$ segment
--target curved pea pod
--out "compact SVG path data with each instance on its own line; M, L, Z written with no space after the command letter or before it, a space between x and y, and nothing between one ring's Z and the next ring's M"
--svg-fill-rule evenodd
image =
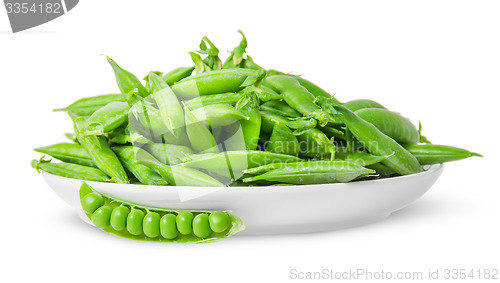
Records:
M87 116L91 115L96 111L111 102L121 101L125 103L125 99L122 94L105 94L107 95L102 95L84 98L80 99L66 107L65 108L55 109L52 111L63 111L72 112L80 116Z
M177 186L204 186L221 187L226 186L214 178L198 170L178 165L170 166L162 163L156 159L150 154L143 150L136 150L136 161L147 166L163 177L169 184Z
M295 184L316 184L329 183L348 182L360 178L369 176L375 173L375 171L363 167L346 161L308 161L304 162L289 163L277 165L277 168L263 174L243 179L244 182L252 182L262 180L272 181Z
M316 127L318 122L312 118L299 118L291 120L284 117L276 113L265 111L261 111L262 123L261 128L261 132L270 134L273 130L275 124L283 124L294 130L303 130Z
M228 104L215 104L202 107L192 111L191 112L196 118L197 121L204 121L209 122L209 125L213 127L220 126L226 126L234 123L239 120L249 120L249 117L246 116L232 106Z
M245 144L245 150L256 150L258 146L261 124L261 114L259 108L259 101L256 95L251 95L248 97L249 101L240 108L239 104L236 106L239 112L246 118L239 121L241 128Z
M159 143L150 143L152 144L147 144L143 146L143 150L144 149L151 154L158 160L163 163L167 165L174 165L182 162L182 159L194 153L192 149L188 147L184 146L167 144Z
M199 108L205 106L216 104L234 104L241 99L241 93L238 92L234 93L225 93L208 95L197 97L183 102L189 109L194 110Z
M161 176L148 167L144 165L140 164L136 162L136 152L142 149L132 146L116 146L112 148L117 155L119 159L126 169L132 173L142 184L153 185L168 185L168 182L164 180Z
M186 132L190 143L192 148L196 151L201 152L199 151L214 152L219 152L215 139L206 122L198 120L196 116L185 106L184 108L186 128Z
M242 172L247 169L271 163L295 162L302 161L300 158L288 155L262 151L227 151L216 154L204 154L200 156L194 155L190 157L193 159L180 164L178 165L194 168L203 169L221 176L230 177L235 180L240 178L243 174Z
M170 71L163 75L162 79L170 86L179 81L185 78L190 76L195 68L194 66L190 67L181 67Z
M85 119L78 117L71 116L74 120L75 129L79 142L88 153L96 166L112 178L113 181L119 183L130 183L126 172L115 153L110 148L106 139L102 136L84 136L81 134L87 126Z
M94 112L91 116L87 118L87 122L88 126L83 131L82 135L102 135L117 128L123 124L128 120L129 107L126 102L111 102Z
M260 107L261 110L291 118L295 118L302 117L302 115L286 104L286 102L278 100L270 100L270 101L263 103Z
M266 151L277 153L285 154L295 156L299 156L299 142L296 137L290 129L285 125L277 123L275 125L269 140L266 147Z
M388 157L386 156L379 156L373 155L369 153L361 151L356 151L352 152L348 151L346 147L340 147L339 149L338 147L335 155L335 159L338 160L349 161L347 162L358 164L356 165L365 166L370 165L381 162L382 161Z
M327 124L330 119L330 115L315 103L315 96L302 86L301 86L297 80L290 76L282 75L276 75L265 78L265 80L270 87L283 96L284 99L287 104L301 114L308 117L312 117L318 120L319 124L323 126Z
M95 167L95 165L87 151L79 144L73 143L60 143L52 145L38 148L34 149L34 151L46 154L64 162L73 163L77 164L91 167Z
M162 78L152 72L149 74L149 78L153 91L152 98L156 102L161 116L164 122L168 129L174 136L178 137L183 134L185 125L184 120L184 113L181 104L178 100L176 96L170 88L166 82L164 82Z
M302 131L296 132L295 134L299 143L299 155L301 156L320 159L329 158L332 160L335 158L335 145L323 132L316 128L312 128Z
M82 209L95 226L109 233L132 240L172 243L205 243L225 239L245 229L242 219L227 211L178 210L149 207L121 200L96 191L83 181L79 192ZM192 217L182 217L188 214Z
M99 169L91 167L70 163L53 163L49 160L44 160L43 157L39 160L33 160L31 163L32 167L39 172L40 169L48 173L59 176L77 179L90 181L94 181L107 182L111 181L109 176L105 173Z
M204 73L186 78L172 85L172 89L180 99L185 100L194 98L199 96L222 93L235 92L240 90L247 86L253 85L262 79L265 74L265 70L231 69L227 69L225 70L210 71Z
M335 106L335 110L342 115L338 116L346 125L359 142L372 154L382 156L390 156L387 158L381 162L401 175L406 175L421 172L422 169L417 159L403 147L391 138L384 134L372 124L364 120L345 107L340 105L341 106Z
M149 94L145 87L144 87L140 81L136 76L120 67L116 62L109 57L106 58L113 69L118 86L122 94L129 103L132 104L138 100L140 100L140 97L144 98L148 96ZM130 96L131 93L134 93L134 95Z
M417 129L410 121L410 120L394 112L385 109L377 108L366 108L355 111L354 113L363 119L375 125L381 132L390 137L400 144L415 144L419 142L420 136Z
M412 144L410 145L405 145L405 148L414 156L415 156L421 165L429 165L447 162L459 160L475 156L483 157L478 153L471 152L467 150L455 147L445 145L427 144Z
M350 110L354 112L361 109L370 108L385 109L387 108L375 101L367 99L358 99L356 100L352 100L345 103L344 106L345 107Z

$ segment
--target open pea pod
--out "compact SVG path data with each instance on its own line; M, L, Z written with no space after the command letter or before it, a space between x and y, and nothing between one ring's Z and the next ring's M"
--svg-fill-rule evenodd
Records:
M135 240L177 243L202 243L211 242L227 238L245 229L242 219L226 211L175 210L149 207L123 201L98 192L91 188L87 183L83 182L80 188L80 202L83 210L96 227L118 236Z

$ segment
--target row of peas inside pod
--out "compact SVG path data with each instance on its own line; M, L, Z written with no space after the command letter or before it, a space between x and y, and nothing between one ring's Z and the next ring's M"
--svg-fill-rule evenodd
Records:
M202 39L198 51L189 53L192 61L190 66L176 68L168 72L151 71L141 80L108 57L108 61L113 70L120 93L83 98L58 111L67 111L73 122L75 132L66 134L70 141L34 149L62 162L53 162L44 157L32 161L32 167L49 173L82 180L153 185L190 186L265 186L299 185L366 180L419 173L425 166L481 155L456 147L432 144L410 120L375 101L367 99L341 101L312 82L301 77L262 67L246 54L247 40L241 31L242 39L223 62L219 56L219 50L206 36Z

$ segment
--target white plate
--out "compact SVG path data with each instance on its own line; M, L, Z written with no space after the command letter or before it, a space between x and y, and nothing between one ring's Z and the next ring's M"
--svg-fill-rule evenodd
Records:
M125 201L152 207L176 209L212 210L228 210L242 219L247 229L238 234L267 234L300 233L331 230L354 226L386 218L393 212L402 209L416 200L428 191L443 171L444 165L433 165L423 172L411 175L375 180L344 183L292 186L256 187L189 187L132 185L98 182L86 182L97 191ZM58 196L73 207L84 221L91 224L81 208L79 198L79 188L82 181L43 173L45 180Z

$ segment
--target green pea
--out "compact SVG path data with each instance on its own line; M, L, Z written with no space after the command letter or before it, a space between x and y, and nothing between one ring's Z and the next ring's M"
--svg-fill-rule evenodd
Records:
M81 204L83 209L85 213L90 214L94 213L95 210L104 205L104 201L100 194L92 192L88 194L81 199Z
M209 219L210 227L214 232L219 233L223 232L229 227L230 221L229 217L226 213L222 212L214 212L210 214Z
M197 237L202 238L207 238L213 232L210 228L209 221L209 217L208 215L204 213L200 213L194 218L193 223L193 232Z
M160 216L158 213L154 212L150 212L144 217L143 222L143 224L144 234L149 237L151 238L155 238L159 236L160 232L160 226L159 228L160 222Z
M192 231L192 223L194 216L192 212L182 212L177 215L176 222L179 233L186 235L190 234Z
M166 239L173 239L177 237L178 233L176 223L176 215L170 213L166 213L160 220L160 228L161 236L165 238Z
M110 225L110 217L113 209L109 206L105 205L99 208L92 214L91 219L95 226L101 229L104 229Z
M141 235L143 232L143 228L142 226L144 217L144 213L142 210L134 209L130 212L130 213L127 218L127 230L130 234L135 235Z
M127 224L127 218L130 212L129 208L125 206L121 206L114 208L111 214L110 221L110 223L113 229L117 231L122 231L126 228Z

